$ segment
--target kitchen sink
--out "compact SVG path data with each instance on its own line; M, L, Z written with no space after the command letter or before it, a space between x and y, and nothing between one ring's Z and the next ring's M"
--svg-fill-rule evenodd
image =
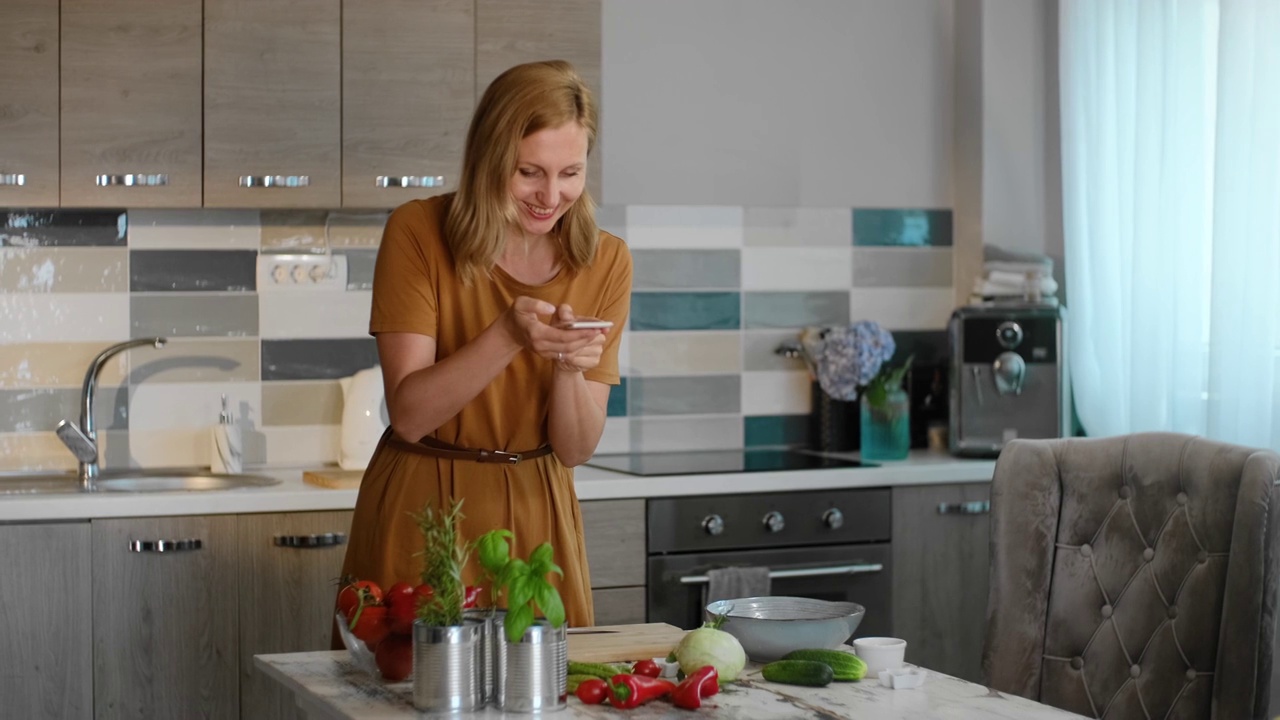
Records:
M262 487L279 484L279 480L267 476L247 474L233 475L212 473L196 469L132 469L103 471L93 482L97 492L143 493L156 492L192 492ZM73 493L82 492L80 481L73 471L37 474L25 473L0 473L0 495L19 495Z

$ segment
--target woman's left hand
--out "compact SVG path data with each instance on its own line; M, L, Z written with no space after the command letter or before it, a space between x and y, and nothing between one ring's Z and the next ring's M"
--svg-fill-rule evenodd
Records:
M596 333L586 344L571 352L558 353L555 362L557 369L566 372L583 372L597 367L601 360L608 329L595 329L590 331L574 331L578 332L592 332ZM576 317L569 305L563 304L558 307L553 320L554 324L566 324L572 322Z

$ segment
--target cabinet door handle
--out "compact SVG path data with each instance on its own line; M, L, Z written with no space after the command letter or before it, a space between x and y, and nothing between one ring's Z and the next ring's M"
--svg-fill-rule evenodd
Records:
M146 541L134 540L129 543L128 548L129 552L154 552L158 553L199 550L203 548L202 540L197 538L170 540L163 539Z
M121 186L127 186L150 187L165 186L169 184L168 174L139 174L126 174L114 175L104 174L95 176L95 182L98 187Z
M275 546L293 548L321 548L341 545L346 543L347 539L346 533L334 532L303 535L275 535L273 542Z
M23 186L26 184L25 175L18 173L0 173L0 186Z
M286 188L307 187L311 183L308 175L265 175L261 176L243 175L239 177L239 186L244 188L263 187L282 187Z
M803 577L813 577L837 575L847 575L882 572L884 564L878 563L858 563L845 565L809 568L801 568L785 570L770 570L769 575L770 579L779 579ZM693 575L691 576L683 576L679 579L682 584L707 584L711 579L706 575Z
M381 188L423 188L442 187L446 184L444 176L380 176L375 177L375 186Z
M951 503L939 503L937 510L938 514L943 515L976 515L989 513L990 509L990 501L969 501L971 502Z

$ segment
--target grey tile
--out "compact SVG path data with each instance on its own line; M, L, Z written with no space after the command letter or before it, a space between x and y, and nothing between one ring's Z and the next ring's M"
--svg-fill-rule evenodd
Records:
M129 357L131 366L130 383L136 385L146 382L173 383L220 383L253 382L258 380L260 369L259 342L257 338L229 339L197 339L173 338L162 348L143 347L130 350Z
M626 240L626 206L604 205L597 208L595 214L596 223L599 228L611 233Z
M713 450L743 447L743 416L734 414L710 417L658 416L644 418L634 417L628 420L629 444L632 452L648 452Z
M848 247L852 241L851 212L849 208L749 208L744 210L744 245L749 246L834 247Z
M342 249L334 252L345 256L348 262L347 269L348 276L347 283L347 290L371 290L373 286L374 271L377 253L376 249L369 250L361 249Z
M136 295L130 297L130 314L131 334L134 338L153 336L175 337L254 336L258 335L258 302L256 294L233 295L184 295L178 294Z
M373 338L346 339L262 340L262 376L263 381L278 380L335 379L352 375L358 371L378 364L376 345Z
M0 292L108 292L127 291L126 267L128 251L122 248L70 247L26 247L0 248Z
M853 243L857 246L952 246L952 210L900 209L854 209L853 214Z
M0 389L0 432L52 432L60 420L65 419L75 423L79 420L81 392L79 388L42 388L38 389ZM122 386L101 387L97 389L94 418L97 429L123 429L128 427L128 395Z
M39 246L77 247L90 246L125 246L127 234L127 216L124 210L114 209L90 210L42 210L10 209L5 214L5 221L0 227L0 246L32 247Z
M329 425L341 424L344 404L342 388L336 380L318 381L275 381L262 383L262 410L263 426Z
M853 252L853 272L852 283L854 287L950 287L952 283L952 248L857 247Z
M722 289L737 290L741 287L740 254L737 250L655 250L633 250L633 288L638 290L651 289L700 289L705 290Z
M630 319L630 329L635 330L725 330L738 329L741 325L740 292L633 292L632 297Z
M769 292L747 293L745 299L744 325L748 328L800 328L808 326L845 325L850 321L849 296L847 292L832 291L828 292Z
M655 378L635 377L629 379L629 408L632 415L727 414L741 412L741 378L738 374L717 376L670 377Z
M776 352L779 345L789 342L798 342L800 333L799 328L788 328L786 329L767 329L744 331L743 336L744 367L745 371L799 371L807 367L801 358L789 358Z
M256 274L257 252L246 250L135 250L130 253L130 287L133 292L153 292L176 291L183 292L254 291L256 286Z

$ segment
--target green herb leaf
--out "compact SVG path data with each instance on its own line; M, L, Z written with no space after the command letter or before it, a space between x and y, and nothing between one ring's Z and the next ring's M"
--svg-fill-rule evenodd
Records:
M527 604L523 604L513 609L509 609L504 619L504 629L507 640L513 643L520 642L525 632L534 620L534 610Z
M553 561L554 554L550 542L544 542L536 547L530 555L529 564L536 568Z
M510 559L510 547L508 539L514 537L510 531L503 529L498 529L489 532L479 538L476 543L478 559L486 571L495 576L500 573Z
M563 625L565 620L565 609L560 595L554 586L544 579L536 579L534 598L538 606L549 623L554 627L559 627Z

